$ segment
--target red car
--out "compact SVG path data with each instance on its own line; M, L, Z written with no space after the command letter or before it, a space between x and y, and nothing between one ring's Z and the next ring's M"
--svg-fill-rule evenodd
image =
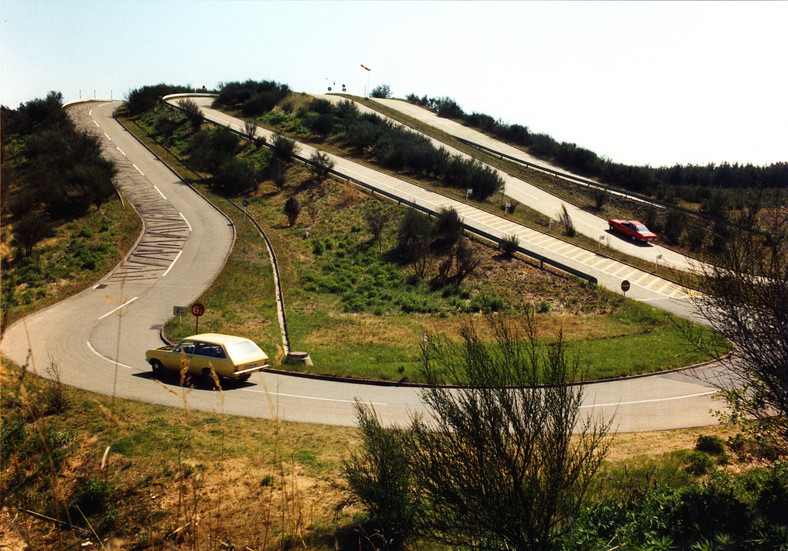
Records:
M609 227L611 231L616 231L624 235L629 237L634 241L645 243L656 240L657 239L657 235L647 229L648 228L640 222L632 220L615 220L609 220Z

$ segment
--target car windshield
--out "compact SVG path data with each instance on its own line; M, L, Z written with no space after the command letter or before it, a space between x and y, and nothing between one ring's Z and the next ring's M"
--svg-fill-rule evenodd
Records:
M245 358L252 356L261 356L264 354L257 345L251 341L246 340L232 343L225 346L228 354L234 361L238 362Z

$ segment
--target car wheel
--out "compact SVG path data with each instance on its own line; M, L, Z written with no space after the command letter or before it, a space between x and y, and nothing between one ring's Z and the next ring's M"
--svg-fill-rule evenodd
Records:
M631 235L631 239L633 242L637 242L637 237L633 235L632 237Z
M609 225L609 229L610 231L614 231L614 227L611 223L611 225Z
M252 373L245 373L247 374L243 374L235 379L238 380L236 381L243 383L241 382L245 382L250 378L251 374Z
M164 370L162 363L158 360L157 359L153 359L150 363L153 373L157 375L162 374Z

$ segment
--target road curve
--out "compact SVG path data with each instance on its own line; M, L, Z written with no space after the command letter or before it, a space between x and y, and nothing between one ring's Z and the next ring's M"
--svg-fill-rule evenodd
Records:
M77 105L71 111L79 126L93 129L102 139L106 156L114 158L119 164L118 188L133 202L145 221L145 230L130 257L94 287L16 323L4 334L0 349L7 358L44 376L50 360L57 365L63 383L94 392L160 404L255 417L278 418L283 420L346 425L355 425L354 399L372 403L387 422L406 423L413 412L422 410L418 388L338 382L266 373L255 374L247 384L218 393L202 387L184 390L169 380L163 385L153 379L144 358L144 350L159 344L158 327L170 317L173 305L189 305L213 280L226 260L233 242L233 229L228 220L167 169L151 152L142 146L110 116L115 103ZM616 416L617 431L642 431L707 425L716 422L709 410L720 405L711 401L712 387L686 371L588 385L583 410L597 416Z

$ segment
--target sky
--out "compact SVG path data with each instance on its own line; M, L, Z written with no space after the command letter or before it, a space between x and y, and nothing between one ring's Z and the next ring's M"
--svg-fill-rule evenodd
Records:
M467 113L478 112L584 147L619 163L658 166L731 162L761 165L788 161L788 32L788 2L497 2L247 1L0 0L0 103L12 108L56 90L68 101L94 97L124 99L131 89L162 82L212 88L220 83L247 79L279 81L300 92L321 93L346 86L349 93L359 95L387 83L396 98L411 94L453 98Z

